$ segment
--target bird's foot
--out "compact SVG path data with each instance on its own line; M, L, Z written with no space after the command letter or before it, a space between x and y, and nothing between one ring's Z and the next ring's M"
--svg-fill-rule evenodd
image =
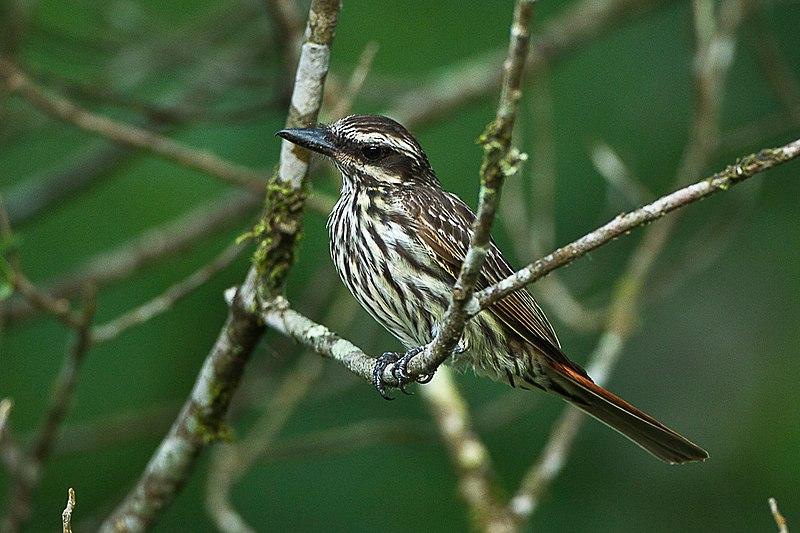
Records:
M408 373L408 367L410 360L423 351L423 347L416 347L404 352L385 352L376 362L373 368L373 384L379 393L384 399L391 400L393 399L386 394L385 385L383 378L383 374L386 368L393 364L392 374L397 381L399 389L405 394L411 394L406 388L408 384L415 381L423 384L428 382L433 378L433 373L427 374L414 379Z

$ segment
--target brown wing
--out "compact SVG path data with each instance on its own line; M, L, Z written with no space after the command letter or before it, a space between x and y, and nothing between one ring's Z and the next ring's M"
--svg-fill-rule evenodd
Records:
M410 208L410 214L416 222L416 233L420 240L455 281L467 251L471 234L470 229L475 218L472 210L457 197L441 189L417 188L414 193L404 198L404 204ZM517 334L555 362L576 370L585 375L584 371L564 355L559 348L559 343L551 325L531 294L524 288L501 300L487 310ZM498 282L515 272L492 240L484 266L476 284L477 289L481 289Z

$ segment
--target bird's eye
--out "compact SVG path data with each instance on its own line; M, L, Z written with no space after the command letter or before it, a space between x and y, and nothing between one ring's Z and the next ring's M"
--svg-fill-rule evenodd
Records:
M362 154L366 160L371 161L376 161L385 153L382 147L378 145L365 145L362 149Z

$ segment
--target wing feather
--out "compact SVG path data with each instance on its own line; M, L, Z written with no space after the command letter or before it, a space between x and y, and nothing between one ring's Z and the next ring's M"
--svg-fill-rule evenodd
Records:
M450 274L454 283L466 255L471 235L471 228L476 215L456 196L441 189L417 188L413 193L406 196L404 202L416 224L416 235L444 270ZM524 288L511 294L488 308L489 312L524 340L536 347L539 352L553 361L556 367L564 365L586 375L584 371L561 352L558 340L550 323L530 293ZM481 290L515 273L492 239L483 269L476 283L476 289Z

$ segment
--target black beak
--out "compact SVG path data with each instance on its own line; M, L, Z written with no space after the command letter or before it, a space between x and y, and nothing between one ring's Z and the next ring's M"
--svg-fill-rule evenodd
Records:
M331 140L330 130L324 126L318 126L314 128L292 128L280 130L275 134L286 140L310 150L331 157L333 157L337 151Z

